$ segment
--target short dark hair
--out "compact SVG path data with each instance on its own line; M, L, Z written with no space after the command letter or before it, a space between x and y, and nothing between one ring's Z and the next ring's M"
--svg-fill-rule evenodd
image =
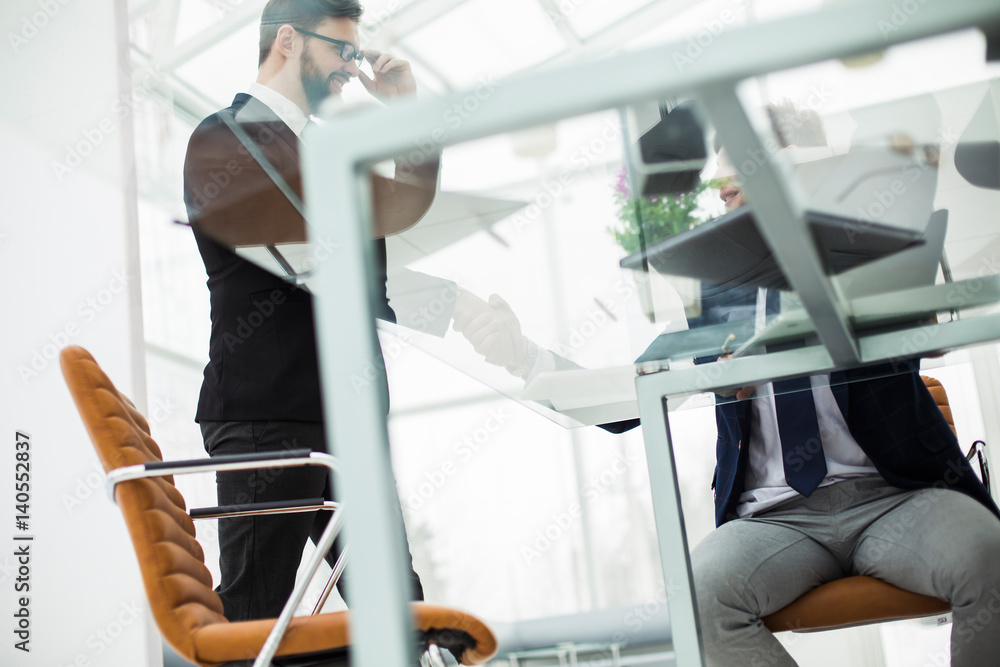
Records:
M364 10L357 0L269 0L263 11L260 26L259 57L258 67L267 59L281 25L288 24L305 29L310 30L327 18L347 18L358 22Z

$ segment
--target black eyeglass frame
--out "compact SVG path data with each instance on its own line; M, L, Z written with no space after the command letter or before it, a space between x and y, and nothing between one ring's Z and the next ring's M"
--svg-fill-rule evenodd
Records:
M364 52L358 49L351 43L335 39L307 30L293 26L297 32L340 46L341 48L339 55L344 62L355 61L356 65L360 67L364 60Z

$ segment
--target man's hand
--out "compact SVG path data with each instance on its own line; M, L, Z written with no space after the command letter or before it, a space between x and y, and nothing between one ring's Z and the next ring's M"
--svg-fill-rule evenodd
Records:
M365 58L371 65L375 79L370 77L363 71L358 71L358 77L368 92L382 102L387 102L392 98L414 94L416 90L415 80L409 63L377 50L365 49L364 54Z
M505 300L495 294L490 296L488 303L460 288L454 311L453 329L461 333L470 342L477 353L483 356L489 364L508 367L518 367L525 362L528 352L528 340L521 332L521 327L518 319Z
M738 400L742 401L752 397L757 388L756 384L735 389L716 391L717 394L724 397L730 397L735 395ZM717 361L723 361L731 358L732 354L728 354L718 357Z

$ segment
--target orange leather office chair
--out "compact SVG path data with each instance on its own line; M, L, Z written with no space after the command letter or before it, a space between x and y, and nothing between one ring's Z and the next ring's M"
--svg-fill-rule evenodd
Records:
M951 610L949 603L940 599L907 591L875 578L866 576L852 576L827 583L808 592L784 608L762 619L765 626L773 632L785 631L808 632L835 629L875 623L946 614ZM921 376L953 431L955 426L946 391L937 379ZM969 459L978 454L985 482L989 489L987 468L978 442L969 453Z
M212 588L212 581L183 497L172 482L174 474L247 468L304 465L336 466L333 457L308 450L164 463L144 416L115 387L88 352L77 346L62 350L61 364L66 381L106 473L110 493L121 509L136 552L150 608L165 640L184 658L203 667L235 663L265 667L270 664L300 667L348 665L348 613L344 611L292 617L308 581L297 587L279 618L230 623L223 615L222 602ZM457 610L421 603L412 603L413 622L420 636L422 665L444 666L440 648L449 649L464 666L485 663L497 650L495 634L479 619ZM310 565L308 580L315 571L342 524L342 514L336 511ZM305 511L302 504L298 507L272 508L265 511ZM245 507L234 513L215 512L215 516L250 513Z

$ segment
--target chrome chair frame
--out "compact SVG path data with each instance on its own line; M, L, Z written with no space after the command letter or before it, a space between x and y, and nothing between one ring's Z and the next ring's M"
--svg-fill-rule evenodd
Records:
M114 469L107 474L106 487L111 501L117 503L114 490L118 484L132 480L176 475L282 467L320 466L328 468L331 473L339 473L339 464L336 458L328 454L303 449L286 451L276 455L224 455L211 458L149 463ZM283 507L270 506L265 509L254 509L252 505L240 506L246 509L201 513L196 519L239 517L324 510L334 512L306 566L305 575L298 581L252 667L269 667L297 608L324 558L331 548L343 525L343 504L325 500L323 504L297 505L293 503ZM350 547L346 547L340 555L319 599L310 614L314 615L320 612L347 564ZM437 646L431 643L421 658L421 664L430 667L444 667L445 663Z

